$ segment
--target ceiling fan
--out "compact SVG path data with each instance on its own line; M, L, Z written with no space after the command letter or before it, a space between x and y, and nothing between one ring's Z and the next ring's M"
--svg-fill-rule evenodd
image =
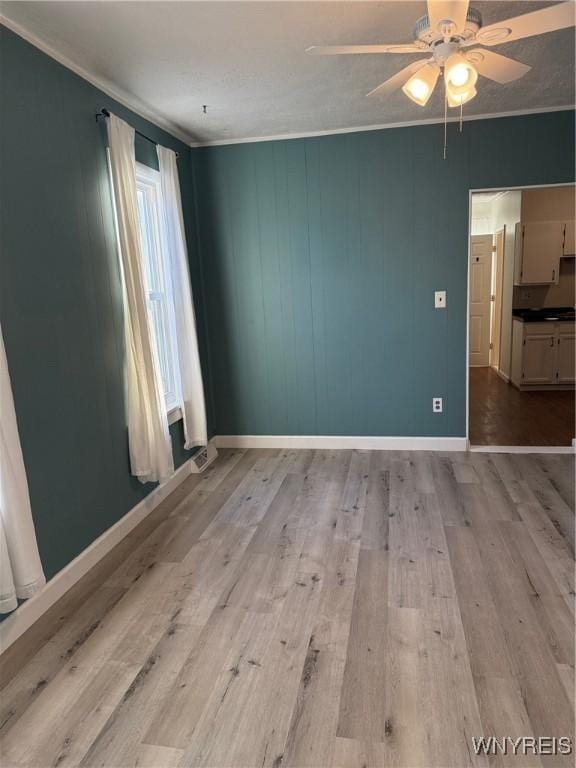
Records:
M429 54L404 68L371 91L368 96L385 96L401 87L406 96L420 106L426 106L442 71L444 78L446 107L460 107L477 96L476 85L479 74L503 85L520 78L530 70L529 66L477 45L492 47L499 44L574 26L575 22L575 3L564 2L483 27L481 13L469 6L469 0L427 0L427 13L417 21L414 30L414 42L405 44L347 45L313 46L307 49L307 53L314 55L395 53L400 54Z

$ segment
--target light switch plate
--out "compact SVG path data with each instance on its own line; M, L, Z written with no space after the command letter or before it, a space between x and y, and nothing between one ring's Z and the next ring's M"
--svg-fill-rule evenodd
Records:
M445 308L446 304L446 291L435 291L435 308Z

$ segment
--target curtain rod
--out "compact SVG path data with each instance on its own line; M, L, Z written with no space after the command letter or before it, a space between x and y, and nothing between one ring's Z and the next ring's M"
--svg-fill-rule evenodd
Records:
M134 129L136 134L142 138L152 143L156 146L160 146L158 142L152 139L136 129ZM110 113L108 109L102 108L99 113L98 111L95 116L96 121L102 117L110 117ZM179 158L179 153L175 152L176 157Z

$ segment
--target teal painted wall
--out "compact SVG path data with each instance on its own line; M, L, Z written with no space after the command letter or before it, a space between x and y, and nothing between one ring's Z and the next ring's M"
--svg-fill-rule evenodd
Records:
M467 122L460 134L456 124L449 125L447 161L442 160L443 127L438 125L200 149L193 154L198 195L200 251L204 267L217 434L465 436L465 380L468 189L566 182L574 180L574 112ZM433 310L433 292L447 289L447 310ZM432 414L432 396L444 397L444 414Z
M211 434L463 435L465 430L465 349L468 188L572 181L574 164L573 113L466 123L463 135L450 125L448 161L441 161L442 128L435 126L194 150L129 111L4 28L0 26L0 228L0 310L40 550L47 577L51 577L150 491L130 476L124 408L121 295L106 164L104 129L94 121L95 112L106 106L155 140L180 152L179 166ZM171 428L176 464L186 459L180 423ZM432 292L440 287L448 290L448 309L442 313L432 310ZM445 396L445 414L433 417L429 404L433 395ZM150 145L137 142L139 160L150 162Z
M95 122L95 113L105 106L153 139L179 152L179 167L204 372L208 371L200 268L196 247L193 181L188 147L113 101L103 93L1 26L0 207L1 211L0 312L40 552L47 577L51 577L143 498L154 486L143 486L130 475L123 384L123 337L121 295L105 149L105 127ZM176 465L186 460L181 423L171 427ZM152 145L140 139L136 147L139 159L150 163Z

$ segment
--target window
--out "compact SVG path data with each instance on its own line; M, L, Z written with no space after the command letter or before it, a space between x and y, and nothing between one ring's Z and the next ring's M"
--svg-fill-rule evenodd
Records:
M145 265L149 310L156 338L162 379L167 410L172 410L181 405L181 399L177 357L175 312L171 278L170 258L162 209L162 198L159 172L137 162L136 169L137 197L141 240Z

